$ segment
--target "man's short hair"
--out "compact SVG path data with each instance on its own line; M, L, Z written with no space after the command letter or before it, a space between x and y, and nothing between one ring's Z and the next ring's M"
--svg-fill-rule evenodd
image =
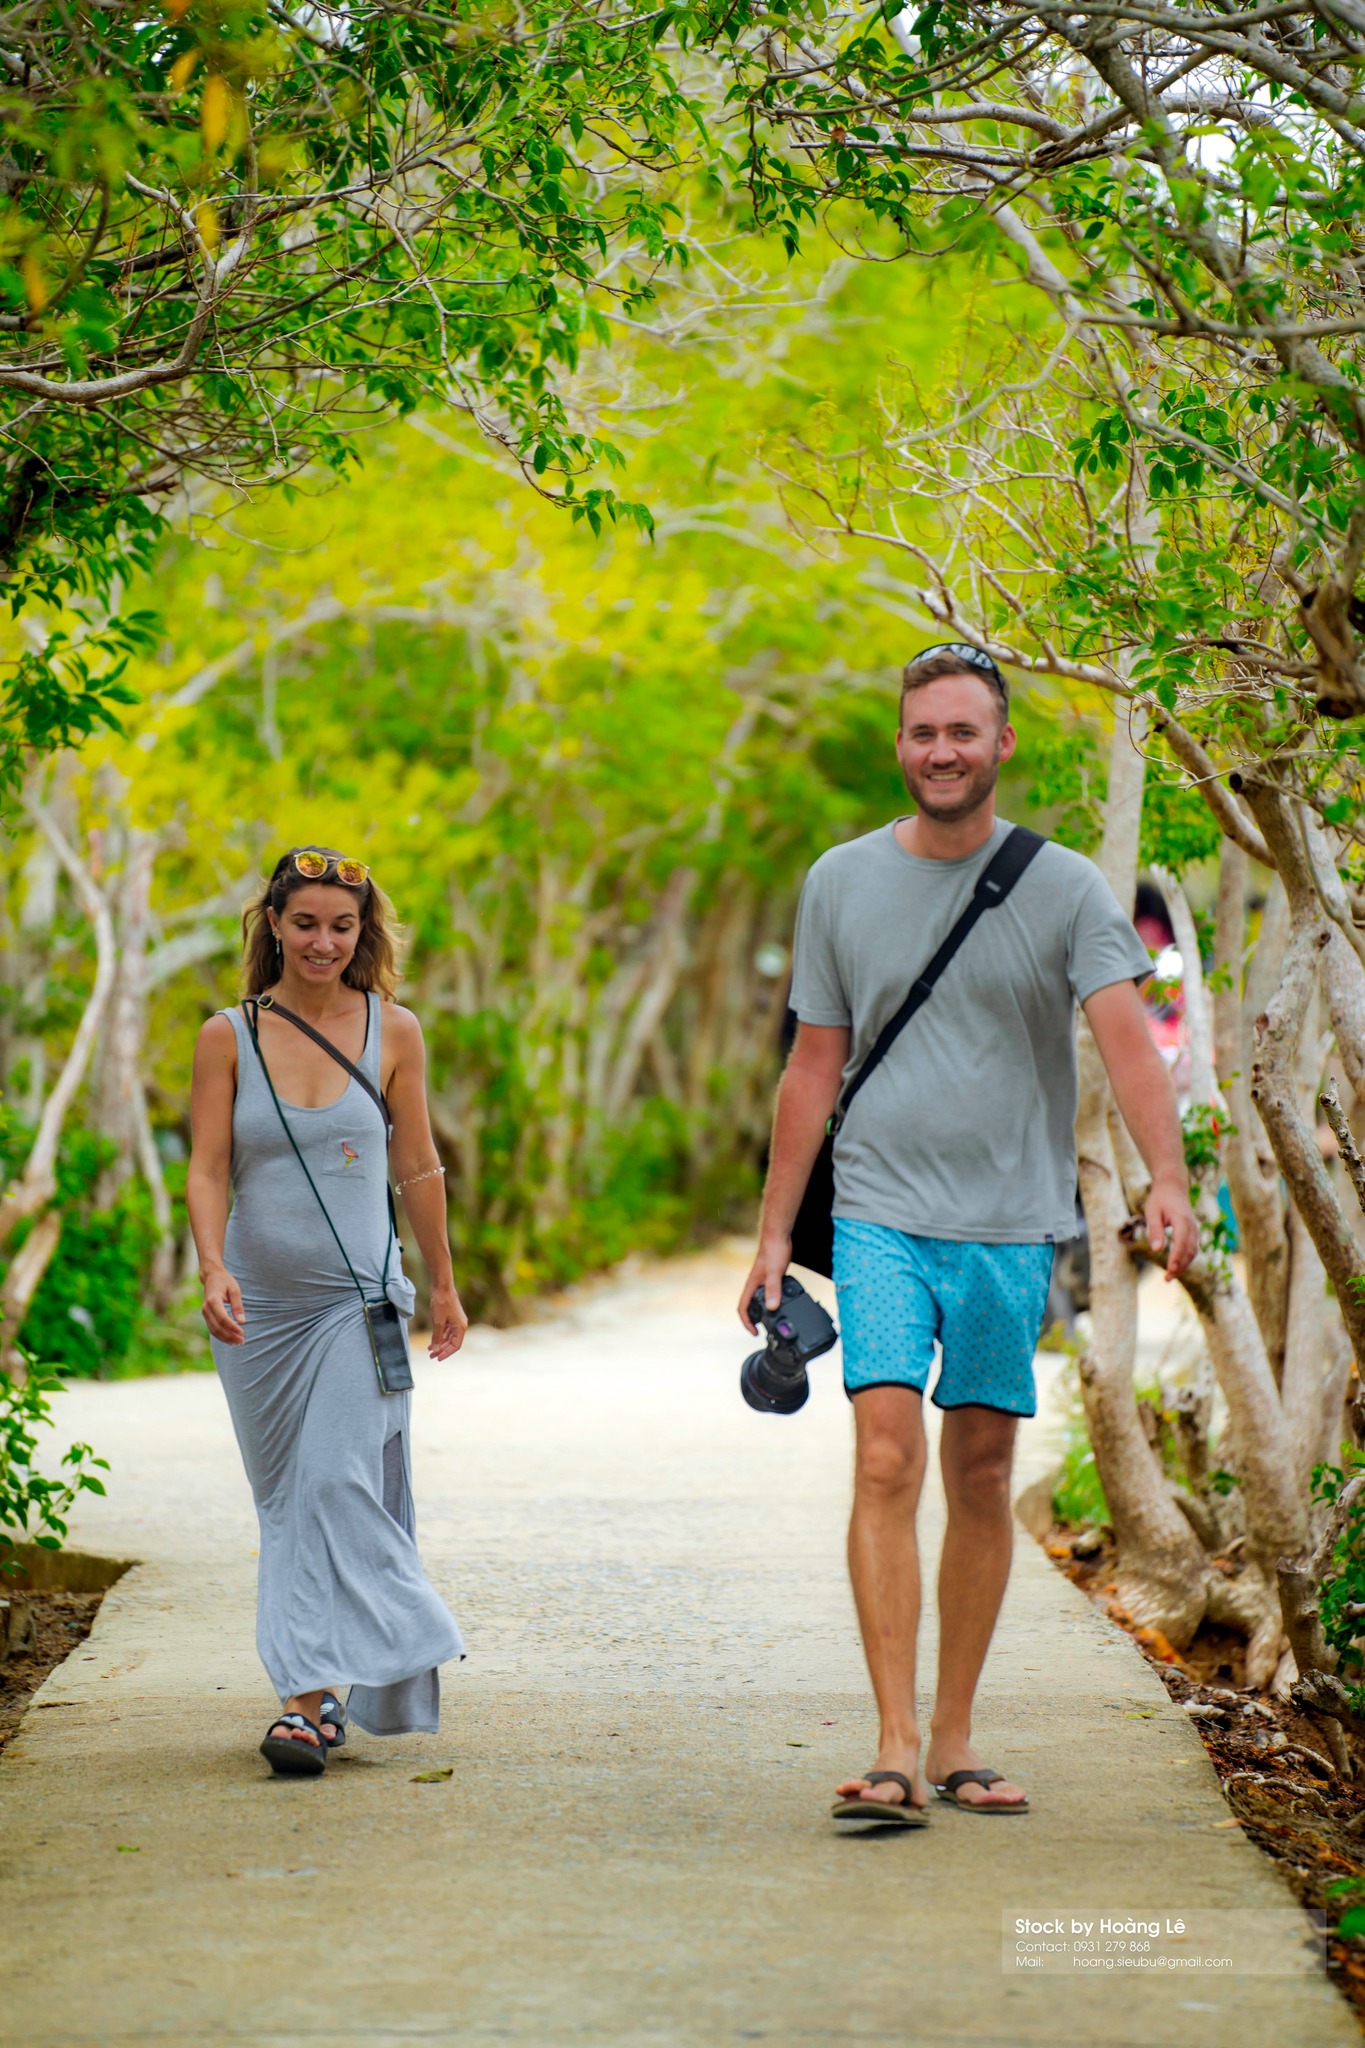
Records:
M999 699L1002 726L1009 717L1009 691L1006 679L993 659L968 642L939 643L912 657L903 670L900 701L902 717L906 696L938 678L960 674L975 676L987 684Z

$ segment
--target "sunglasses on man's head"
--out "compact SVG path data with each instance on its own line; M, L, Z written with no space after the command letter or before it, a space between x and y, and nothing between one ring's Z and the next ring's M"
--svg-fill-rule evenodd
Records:
M991 657L968 643L954 642L937 644L921 651L914 656L911 667L932 656L947 653L959 658L967 665L991 676L1001 688L1005 687L1003 676L998 666Z
M333 879L349 887L358 888L367 881L370 871L366 863L348 856L331 856L318 849L301 849L293 854L292 864L296 871L310 881Z

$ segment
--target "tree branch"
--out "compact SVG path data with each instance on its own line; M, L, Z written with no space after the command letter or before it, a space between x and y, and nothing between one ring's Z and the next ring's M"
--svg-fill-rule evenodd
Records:
M1259 1022L1251 1088L1278 1163L1335 1290L1359 1370L1365 1378L1365 1293L1358 1283L1365 1275L1365 1264L1311 1130L1299 1110L1295 1066L1300 1031L1316 977L1318 956L1328 940L1330 925L1320 920L1298 926L1287 952L1280 986Z
M1328 1123L1337 1140L1341 1160L1354 1189L1361 1208L1365 1213L1365 1161L1358 1148L1340 1101L1335 1080L1331 1080L1318 1097Z
M43 1209L55 1191L55 1161L65 1119L86 1073L116 974L116 948L112 921L107 903L47 808L31 796L24 799L24 808L46 837L78 897L94 931L97 953L94 981L71 1046L56 1083L43 1108L33 1142L21 1176L0 1198L0 1248L7 1243L20 1223Z

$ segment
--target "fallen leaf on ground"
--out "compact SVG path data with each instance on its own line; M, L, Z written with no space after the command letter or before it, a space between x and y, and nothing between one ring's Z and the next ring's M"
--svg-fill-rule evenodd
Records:
M119 1844L117 1847L117 1853L140 1853L140 1847L135 1845L129 1845Z
M1211 1824L1216 1829L1223 1830L1240 1828L1243 1824L1241 1820L1234 1818L1230 1819L1224 1819Z
M432 1783L450 1779L453 1775L453 1767L442 1767L414 1775L410 1782L419 1783Z
M1140 1643L1146 1648L1162 1663L1184 1668L1184 1660L1160 1631L1154 1628L1135 1628L1133 1632Z

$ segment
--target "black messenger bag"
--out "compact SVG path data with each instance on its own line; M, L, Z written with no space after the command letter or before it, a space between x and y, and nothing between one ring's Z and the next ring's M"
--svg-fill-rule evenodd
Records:
M1015 826L984 869L967 905L895 1013L883 1027L862 1064L843 1087L809 1178L792 1230L791 1262L832 1278L833 1255L834 1141L856 1094L884 1058L907 1023L927 1001L938 980L981 916L1003 902L1047 840L1025 827Z

